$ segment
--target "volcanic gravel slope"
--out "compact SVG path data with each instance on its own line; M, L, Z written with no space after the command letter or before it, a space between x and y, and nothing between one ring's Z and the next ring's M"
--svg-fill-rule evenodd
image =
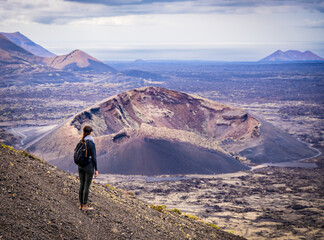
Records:
M198 220L193 220L170 211L159 212L153 209L149 205L134 198L134 194L109 186L105 186L94 183L91 188L90 200L95 209L94 211L83 212L78 209L78 181L75 176L62 171L47 163L35 158L27 153L18 152L12 149L8 149L1 145L0 152L0 239L244 239L232 234L218 230Z

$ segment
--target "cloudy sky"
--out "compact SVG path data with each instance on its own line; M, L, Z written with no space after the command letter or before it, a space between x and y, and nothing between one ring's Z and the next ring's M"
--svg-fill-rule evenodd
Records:
M156 60L205 60L228 61L255 61L279 49L284 50L295 49L303 51L310 50L324 58L324 0L201 0L63 0L0 0L0 32L12 32L19 31L34 41L57 54L65 54L75 49L81 49L101 60L133 60L137 59Z

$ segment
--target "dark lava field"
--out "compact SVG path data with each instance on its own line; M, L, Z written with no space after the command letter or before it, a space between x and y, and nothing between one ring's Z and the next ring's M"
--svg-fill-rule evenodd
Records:
M310 239L315 240L324 238L324 165L324 156L317 158L318 163L317 168L298 168L268 167L256 169L252 171L239 172L230 174L208 175L189 175L145 177L133 176L107 175L101 176L100 181L110 183L119 188L134 192L138 198L152 204L164 204L170 209L177 208L184 212L189 213L216 224L223 229L233 232L248 239Z

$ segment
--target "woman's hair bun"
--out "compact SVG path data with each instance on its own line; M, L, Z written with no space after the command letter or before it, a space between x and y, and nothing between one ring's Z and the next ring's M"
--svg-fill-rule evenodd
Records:
M85 133L89 133L93 131L92 127L88 125L86 125L85 127L84 125L83 132Z

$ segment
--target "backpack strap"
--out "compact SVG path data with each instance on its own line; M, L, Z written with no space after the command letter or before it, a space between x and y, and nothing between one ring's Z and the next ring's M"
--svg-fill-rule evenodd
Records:
M85 156L87 157L88 153L87 155L87 145L85 140L85 142L84 145L85 143L86 152Z
M81 142L86 145L85 146L86 152L85 157L87 157L88 153L87 155L88 151L86 150L88 150L86 142L88 141L86 140L82 139L84 140L79 141Z

